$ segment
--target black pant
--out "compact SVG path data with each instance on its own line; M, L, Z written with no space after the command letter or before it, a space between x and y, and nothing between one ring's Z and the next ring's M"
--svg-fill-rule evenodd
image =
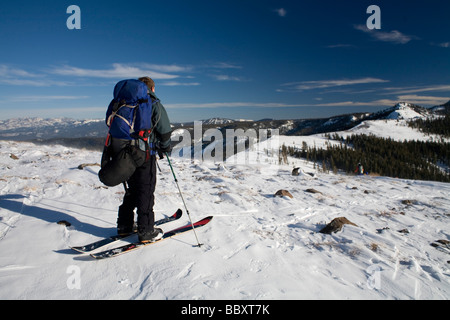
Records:
M153 210L154 202L154 194L156 183L156 159L155 155L151 155L149 160L145 162L142 166L137 168L135 172L127 182L128 188L123 200L123 204L119 208L118 221L118 225L127 226L132 226L134 222L134 209L137 208L137 226L139 232L143 232L152 231L154 227L154 214Z

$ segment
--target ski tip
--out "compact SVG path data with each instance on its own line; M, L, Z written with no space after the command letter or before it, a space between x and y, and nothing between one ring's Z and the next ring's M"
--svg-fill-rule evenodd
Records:
M85 247L68 247L72 250L78 253L83 253L81 254L88 253L90 251L92 251Z
M200 220L193 224L195 225L193 226L197 226L196 227L205 225L211 221L213 217L214 216L210 216L206 217Z
M182 213L182 209L178 209L174 215L174 217L181 217Z

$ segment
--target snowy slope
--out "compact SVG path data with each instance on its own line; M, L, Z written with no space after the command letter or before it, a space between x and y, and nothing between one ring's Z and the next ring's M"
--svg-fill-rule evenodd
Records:
M349 130L337 132L339 135L345 137L349 135L368 134L372 134L378 137L389 139L390 138L397 141L411 140L426 141L434 141L439 142L442 140L445 142L450 142L450 138L442 138L441 136L433 134L425 135L418 130L407 126L406 120L392 120L368 120Z
M383 138L390 138L397 141L411 140L426 141L439 141L450 142L450 138L444 138L438 135L432 134L425 134L414 128L408 127L407 122L412 120L439 117L435 113L431 113L426 109L402 102L392 108L384 110L381 113L388 113L383 119L375 120L367 120L356 126L346 131L338 132L338 134L344 137L354 134L371 134Z
M428 116L431 116L430 112L426 109L404 102L401 102L394 106L392 112L385 118L387 119L391 119L398 120L402 119L406 120L419 119L419 118L424 119Z
M173 165L193 221L208 215L215 216L211 223L197 232L203 247L197 249L193 232L108 260L94 261L88 256L74 253L67 247L86 243L115 233L116 213L124 193L121 187L104 189L97 178L98 166L76 169L79 164L100 162L100 153L62 147L38 146L27 143L0 141L0 299L239 299L448 299L450 295L449 252L429 245L437 240L449 240L450 184L396 179L382 177L359 177L315 172L311 164L299 159L289 159L289 165L277 166L277 159L259 148L258 163L244 164L230 162L223 164L174 158ZM162 172L158 174L155 210L157 218L161 218L183 207L166 160L159 162ZM335 217L345 217L358 226L345 225L342 231L331 235L317 232ZM294 198L272 196L279 189L287 189ZM185 217L164 227L168 229L186 224L189 219ZM299 176L290 175L293 165L303 168ZM56 223L63 219L71 223L70 228ZM291 137L281 137L280 141L293 142ZM322 193L309 193L306 189L314 189Z

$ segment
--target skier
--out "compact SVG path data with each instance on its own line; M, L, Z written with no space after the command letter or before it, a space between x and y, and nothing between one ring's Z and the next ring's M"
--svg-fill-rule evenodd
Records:
M138 167L132 176L126 183L127 187L123 202L118 211L117 230L119 235L129 234L133 232L134 222L134 209L137 208L137 227L138 237L140 242L152 242L160 239L163 235L163 231L159 228L154 227L155 220L153 208L154 204L154 194L156 183L156 155L151 153L142 166ZM148 93L153 102L152 111L152 120L153 128L148 142L153 144L156 148L159 154L171 151L170 139L172 130L166 110L155 95L155 83L150 77L142 77L137 80L144 82L148 88ZM116 139L112 138L111 145L114 151L122 150L124 141L120 139Z
M359 175L364 175L364 169L361 163L358 163L358 165L355 171L355 173L357 173Z

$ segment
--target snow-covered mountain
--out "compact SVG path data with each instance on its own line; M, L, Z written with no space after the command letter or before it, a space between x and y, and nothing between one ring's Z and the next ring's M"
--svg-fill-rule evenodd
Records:
M450 142L450 138L445 138L438 135L430 134L427 135L416 129L410 127L407 123L408 121L420 119L430 119L441 116L446 113L441 109L443 106L436 107L428 109L412 104L402 102L392 107L370 115L353 127L347 130L344 130L338 133L345 137L352 134L370 134L384 138L390 138L397 141L411 140L424 141L442 141Z
M396 105L393 110L385 119L408 120L412 120L420 118L424 119L432 115L432 111L428 109L423 108L419 106L413 105L405 102L401 102Z
M87 120L80 120L65 118L46 119L40 118L14 118L16 119L0 120L0 139L21 141L41 139L45 140L58 138L77 138L106 137L107 129L104 120L95 119Z
M280 120L266 119L257 121L236 119L216 118L201 120L202 124L205 128L218 127L230 129L242 128L265 129L278 129L281 135L306 135L347 130L357 126L366 121L381 120L411 120L419 118L439 116L450 110L450 101L443 105L428 109L404 102L400 103L393 107L374 113L359 113L316 119L300 119ZM78 120L63 118L53 119L31 118L21 118L19 119L0 120L0 139L21 141L61 139L68 138L105 138L107 129L103 119L85 120ZM194 123L173 123L174 129L181 128L190 129Z
M448 101L448 102L442 105L433 107L429 109L435 114L442 115L449 114L450 112L450 101Z
M400 102L393 107L385 109L370 115L368 119L373 120L387 119L396 120L413 120L421 118L422 119L431 117L436 116L435 110L436 107L428 109L423 107L405 102Z

